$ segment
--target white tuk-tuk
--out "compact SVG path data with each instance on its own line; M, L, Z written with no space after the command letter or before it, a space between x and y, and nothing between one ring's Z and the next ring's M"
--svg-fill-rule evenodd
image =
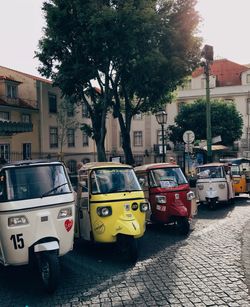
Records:
M201 205L203 203L209 205L210 208L214 208L216 204L227 203L233 203L235 195L233 187L233 182L229 167L222 163L211 163L207 164L201 165L196 168L197 181L196 182L196 195L198 198Z
M60 270L58 258L73 249L75 207L74 198L74 193L65 168L63 164L59 162L20 161L15 163L5 164L0 167L0 261L4 266L11 265L15 266L29 264L33 259L37 260L42 278L43 284L48 292L52 292L56 289L59 279Z

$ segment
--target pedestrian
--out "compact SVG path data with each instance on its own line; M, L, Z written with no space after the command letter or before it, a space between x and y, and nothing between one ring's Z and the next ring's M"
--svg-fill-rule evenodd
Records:
M169 161L170 161L171 164L176 164L176 161L174 157L170 157Z

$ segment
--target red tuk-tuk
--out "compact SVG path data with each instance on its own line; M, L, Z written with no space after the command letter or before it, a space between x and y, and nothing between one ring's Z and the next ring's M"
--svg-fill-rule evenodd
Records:
M194 193L190 189L188 182L180 167L176 164L164 163L154 163L135 167L135 171L141 185L145 194L145 198L149 200L151 207L150 221L165 224L175 224L179 230L181 234L188 234L190 230L190 221L197 211L197 207Z

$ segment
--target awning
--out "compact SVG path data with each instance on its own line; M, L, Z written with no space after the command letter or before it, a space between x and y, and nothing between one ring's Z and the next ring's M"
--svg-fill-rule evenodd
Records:
M212 151L226 150L229 148L223 145L212 145L211 148ZM205 146L200 149L202 149L207 151L207 146Z
M31 123L14 122L10 121L1 121L0 119L0 135L11 135L16 133L31 132L32 132L33 128L33 124Z

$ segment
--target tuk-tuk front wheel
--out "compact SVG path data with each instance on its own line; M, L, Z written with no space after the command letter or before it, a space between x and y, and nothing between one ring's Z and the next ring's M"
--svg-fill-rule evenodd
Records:
M190 230L190 225L189 221L187 217L178 217L176 223L177 223L177 227L180 234L183 235L188 235L188 234Z
M39 268L42 280L45 290L49 293L53 293L56 289L58 285L59 281L60 273L60 269L59 260L57 254L54 252L44 252L39 255Z
M118 234L117 237L117 246L120 254L123 259L132 263L134 263L137 261L138 257L138 253L137 240L132 236L120 234Z

